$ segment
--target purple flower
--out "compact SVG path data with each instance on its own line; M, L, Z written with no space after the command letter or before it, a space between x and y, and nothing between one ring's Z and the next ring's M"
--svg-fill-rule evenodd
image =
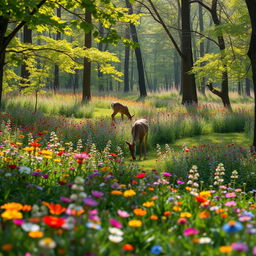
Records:
M43 175L39 172L33 172L29 175L34 176L40 176Z
M61 196L63 197L60 197L60 200L64 203L71 203L72 201L72 199L65 197Z
M97 202L91 198L85 198L84 201L85 204L89 206L97 206L98 204L98 202Z
M45 179L46 179L50 176L47 174L45 174L41 176Z
M92 196L93 196L97 198L102 198L100 197L104 196L104 193L99 191L93 191L91 192Z
M167 172L163 172L163 176L167 177L171 177L172 175L172 174Z
M197 229L193 228L188 228L184 230L183 233L184 236L189 236L198 234L199 232Z
M248 251L248 247L245 243L241 242L237 242L239 243L232 243L231 246L233 250L242 252L243 251Z
M122 224L117 220L113 218L110 218L109 221L111 225L112 226L118 228L122 228Z

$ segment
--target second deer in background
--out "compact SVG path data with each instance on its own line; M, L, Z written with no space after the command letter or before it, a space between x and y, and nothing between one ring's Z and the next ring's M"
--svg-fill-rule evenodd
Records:
M114 111L112 115L111 114L112 120L113 121L115 121L115 118L114 118L117 113L121 113L121 117L123 121L123 116L125 115L130 119L128 120L132 120L132 117L135 115L131 116L131 113L130 115L129 110L127 106L122 104L118 102L113 102L111 105L111 107L113 110Z

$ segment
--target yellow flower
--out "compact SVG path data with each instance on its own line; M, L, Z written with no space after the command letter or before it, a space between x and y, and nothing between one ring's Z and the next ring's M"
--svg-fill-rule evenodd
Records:
M199 196L204 197L210 197L211 196L211 192L209 191L201 191L199 194Z
M47 156L50 156L54 153L52 151L48 150L42 150L40 153Z
M41 231L32 231L28 233L29 236L33 238L39 238L43 237L44 233Z
M22 149L28 152L34 151L34 147L26 147L24 148Z
M136 195L136 192L133 190L132 189L124 191L124 195L123 193L124 197L131 197Z
M122 195L122 192L118 190L114 190L110 192L112 193L110 194L115 195Z
M187 212L182 212L181 214L180 212L180 217L183 218L189 218L193 215L191 213Z
M16 144L18 145L22 145L24 143L17 142Z
M135 220L130 220L128 223L129 226L132 227L137 227L135 228L140 227L142 226L142 221L138 220L133 219Z
M119 185L121 188L125 188L127 186L125 184L121 184Z
M191 188L187 186L185 189L188 191L191 191Z
M105 166L100 169L103 171L110 171L111 168L109 166Z
M143 209L139 208L135 209L133 211L135 215L139 216L143 216L147 214L147 211Z
M181 211L182 209L182 208L178 206L174 206L173 209L175 211Z
M59 151L64 151L66 149L62 148L58 148Z
M52 156L48 155L45 155L44 158L47 159L52 159Z
M223 253L230 253L232 251L232 247L230 246L221 246L220 248L219 246L219 251Z
M7 203L3 205L0 207L1 209L10 210L18 211L22 209L23 209L23 205L19 203L13 202L9 202L11 203Z
M46 238L44 238L39 241L39 246L43 248L50 249L52 249L56 247L56 243L52 238L48 237Z
M155 203L151 201L148 201L144 203L143 204L144 207L149 207L147 208L154 206L155 204Z
M22 213L18 211L14 210L7 210L5 211L1 214L1 215L3 219L7 220L18 219L22 219L23 217Z
M4 154L4 152L2 151L0 151L0 156L3 156Z
M61 159L53 159L54 162L61 162Z

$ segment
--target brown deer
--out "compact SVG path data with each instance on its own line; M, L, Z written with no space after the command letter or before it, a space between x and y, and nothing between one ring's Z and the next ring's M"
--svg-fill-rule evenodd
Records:
M132 117L130 113L129 114L129 110L127 106L122 104L118 102L113 102L111 105L111 107L113 110L114 111L112 115L111 114L112 120L113 121L115 121L115 118L114 118L117 113L121 113L121 117L123 121L123 116L126 115L131 121L133 116Z
M142 144L144 144L144 159L146 159L146 147L148 135L148 130L149 126L148 125L148 121L145 119L140 119L135 122L132 127L132 142L130 143L126 141L126 142L129 147L130 152L133 160L136 160L136 142L139 141L140 153L140 160L142 156Z

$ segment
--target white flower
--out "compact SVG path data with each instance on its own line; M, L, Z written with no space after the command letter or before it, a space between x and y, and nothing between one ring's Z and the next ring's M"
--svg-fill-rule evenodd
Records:
M110 237L108 237L111 242L118 243L122 241L123 239L123 237L122 236L110 235L108 236Z
M40 230L40 226L32 223L25 223L21 225L22 229L27 232L38 231Z
M52 249L56 247L56 243L52 238L48 237L41 239L38 244L39 244L40 247L47 249Z
M198 243L202 244L206 244L211 243L212 239L211 241L211 238L207 237L203 237L199 238L199 239Z
M31 169L30 168L25 166L21 166L19 169L19 171L22 175L22 173L30 174L31 173Z
M109 231L112 235L121 236L124 234L123 231L117 228L111 227L113 228L109 228Z
M11 173L7 173L6 172L5 177L9 177L13 175Z
M75 184L84 184L84 179L81 177L76 177L74 181Z

